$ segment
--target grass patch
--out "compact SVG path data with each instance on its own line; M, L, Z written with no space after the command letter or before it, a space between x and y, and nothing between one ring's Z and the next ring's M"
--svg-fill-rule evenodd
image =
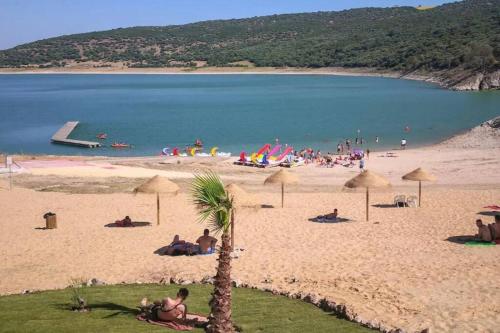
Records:
M120 285L89 288L87 292L91 313L77 313L69 310L72 293L71 289L44 292L25 295L12 295L0 297L0 332L44 332L48 333L69 332L98 332L102 333L121 332L165 332L170 330L136 321L135 317L139 301L145 296L152 300L175 295L179 287L175 285ZM360 333L373 331L359 325L336 317L304 302L255 290L241 288L233 290L233 320L246 332L335 332ZM209 312L208 301L213 287L209 285L188 285L190 295L187 300L189 311L204 314ZM203 332L199 329L192 332Z

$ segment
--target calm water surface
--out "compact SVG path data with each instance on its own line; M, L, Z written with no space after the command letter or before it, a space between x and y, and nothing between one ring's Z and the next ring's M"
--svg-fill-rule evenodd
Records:
M254 151L267 142L274 143L275 137L297 148L310 147L332 152L339 140L356 137L358 128L368 147L375 151L398 146L401 139L406 138L410 146L418 146L437 142L500 114L500 92L453 92L422 82L382 78L322 76L306 75L63 75L0 75L0 151L12 153L31 153L93 155L157 155L163 147L184 147L200 137L207 146L218 146L223 151L238 153L242 150ZM104 132L108 134L105 146L115 141L123 141L134 145L132 149L116 150L106 147L92 150L51 144L50 138L65 122L79 119L80 125L73 133L72 138L95 141L96 133ZM410 126L411 132L405 132L404 126ZM375 144L375 136L381 137L379 143Z

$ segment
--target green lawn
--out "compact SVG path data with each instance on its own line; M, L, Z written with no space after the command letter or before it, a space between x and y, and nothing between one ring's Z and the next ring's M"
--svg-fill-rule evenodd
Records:
M168 329L140 322L135 319L137 312L136 307L144 295L150 299L159 299L167 295L174 296L179 287L174 285L119 285L87 288L87 295L92 311L88 313L76 313L69 310L71 294L70 289L23 295L0 296L0 332L45 332L49 333L66 332L135 332L168 332ZM239 288L233 290L233 320L246 332L370 332L370 330L354 323L338 319L334 316L304 302L255 290ZM190 295L186 302L192 312L207 314L209 309L207 304L213 286L207 285L188 285ZM201 328L192 332L202 332Z

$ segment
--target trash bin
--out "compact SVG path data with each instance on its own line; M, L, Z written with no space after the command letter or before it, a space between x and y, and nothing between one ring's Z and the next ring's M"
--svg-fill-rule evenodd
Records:
M53 229L57 228L57 221L56 214L51 212L47 212L49 213L44 214L43 218L44 217L46 221L46 229Z

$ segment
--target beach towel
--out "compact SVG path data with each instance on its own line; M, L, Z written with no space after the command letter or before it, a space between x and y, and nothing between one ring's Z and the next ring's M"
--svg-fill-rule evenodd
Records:
M486 208L494 210L500 210L500 206L494 205L489 205L491 206L487 206L483 207Z
M494 246L497 245L493 242L489 242L479 241L471 240L471 241L464 242L466 246L483 247Z
M186 323L183 324L175 322L169 321L164 321L149 319L145 314L141 314L136 317L137 321L138 320L146 322L151 324L160 326L179 331L190 331L197 327L202 327L209 321L205 316L194 314L187 314L186 319Z

